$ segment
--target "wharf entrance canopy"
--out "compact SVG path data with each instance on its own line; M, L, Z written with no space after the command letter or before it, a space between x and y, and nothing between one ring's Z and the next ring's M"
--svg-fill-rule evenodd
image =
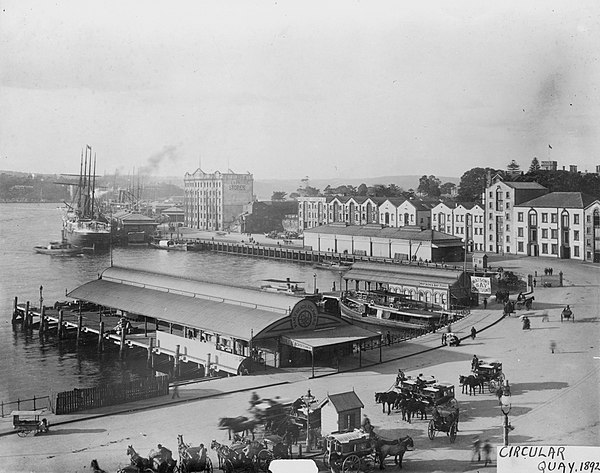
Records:
M184 361L189 361L208 366L216 364L218 369L236 374L244 360L253 356L257 348L263 346L272 352L274 360L281 359L279 351L281 337L304 332L342 327L355 332L359 340L365 338L365 333L356 327L350 326L340 318L338 306L325 301L321 295L300 296L265 292L258 289L183 278L171 275L118 267L112 267L105 270L97 280L90 281L70 292L69 297L121 311L129 317L156 323L156 351L173 356L177 347Z

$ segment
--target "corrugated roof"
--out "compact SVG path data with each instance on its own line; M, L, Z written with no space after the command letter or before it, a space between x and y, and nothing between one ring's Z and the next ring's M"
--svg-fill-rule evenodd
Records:
M460 238L449 234L430 229L422 230L418 228L394 227L381 227L381 225L352 225L346 226L342 225L330 224L307 229L303 233L333 234L372 237L376 237L392 239L399 239L417 241L450 241L462 245L462 242Z
M520 207L530 207L553 208L577 208L581 209L586 207L591 203L598 200L592 196L579 192L553 192L524 202L517 205Z
M329 394L328 397L338 413L356 409L359 408L364 408L364 405L354 391L349 392L336 394Z
M67 297L84 300L107 307L118 308L125 311L182 325L197 328L235 337L245 340L249 340L252 333L256 337L267 327L281 319L287 317L285 313L262 310L253 305L237 305L220 300L211 300L169 292L155 288L151 289L102 279L98 279L83 285L70 292Z
M237 304L241 302L258 305L267 310L283 311L288 310L304 297L262 291L257 288L235 286L215 283L198 279L189 279L163 273L157 273L121 267L114 266L105 270L102 274L102 279L125 284L135 285L151 289L168 290L172 292L190 296L201 297Z
M414 285L416 281L421 281L434 283L445 286L450 286L457 282L456 276L452 278L428 275L416 276L418 275L395 275L397 274L381 271L363 271L353 268L343 275L344 280L353 280L374 282L404 285Z

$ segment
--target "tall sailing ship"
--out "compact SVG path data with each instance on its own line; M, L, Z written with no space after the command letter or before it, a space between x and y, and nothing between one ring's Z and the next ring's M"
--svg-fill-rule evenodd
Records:
M67 207L63 220L62 236L64 240L74 246L82 248L91 248L98 250L110 248L111 228L107 219L103 216L100 208L95 199L96 183L95 169L96 165L96 157L92 160L92 149L88 144L81 156L79 180L75 186L76 190L70 205L66 203Z

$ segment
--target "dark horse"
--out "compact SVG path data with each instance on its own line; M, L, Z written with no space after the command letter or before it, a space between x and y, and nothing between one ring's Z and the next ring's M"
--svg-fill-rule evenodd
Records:
M476 388L479 387L479 394L483 393L484 380L479 377L474 375L464 376L459 376L459 381L462 386L462 392L464 395L468 386L469 395L476 395Z
M402 419L410 423L413 418L419 415L421 420L427 419L427 415L426 410L428 406L428 403L420 399L410 396L400 396L399 404L402 414Z
M101 469L96 459L94 459L91 461L90 468L92 469L93 473L107 473L105 470Z
M384 439L380 437L376 437L375 444L376 456L380 465L380 469L384 469L384 462L386 457L392 455L394 456L395 463L402 469L402 460L405 452L414 446L413 439L409 436L393 440Z
M249 432L252 436L252 440L254 440L254 430L257 424L258 423L243 416L239 416L234 418L230 418L226 417L219 420L219 428L223 430L228 430L229 440L231 440L231 433L242 433L247 436Z
M382 412L385 413L387 404L388 410L388 416L391 412L391 408L396 407L399 400L399 394L394 391L389 391L385 392L375 392L375 399L376 403L382 403Z

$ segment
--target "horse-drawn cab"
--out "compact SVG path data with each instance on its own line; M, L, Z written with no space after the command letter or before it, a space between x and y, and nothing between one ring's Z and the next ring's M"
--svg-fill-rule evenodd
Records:
M374 453L374 447L369 433L366 433L359 430L355 430L350 432L335 432L328 435L325 439L325 450L323 460L326 467L343 473L350 472L363 471L365 462L367 457Z
M426 400L431 406L436 406L445 404L449 401L455 397L455 389L454 385L447 383L436 383L432 385L425 387L421 392L422 398Z
M40 420L40 416L44 413L44 410L35 410L33 411L12 411L11 415L13 419L13 428L16 430L19 437L24 437L30 434L36 435L39 433L46 433L49 429L48 423L45 418Z
M499 387L504 385L505 376L502 370L502 363L497 361L491 361L487 362L480 360L478 366L475 371L475 375L482 379L484 383L488 384L489 393L495 393Z
M407 395L421 395L424 389L434 386L436 383L436 379L432 377L428 379L424 378L421 374L416 378L408 377L400 381L398 387L401 393Z
M457 334L453 333L454 332L450 332L446 334L446 342L448 346L458 346L460 343L460 339Z
M518 294L515 304L516 309L521 309L526 308L527 310L531 309L533 302L534 298L533 291L529 291L524 293L522 292Z
M451 443L454 443L458 430L458 409L449 405L444 407L438 406L434 408L431 419L428 425L428 436L430 440L434 439L437 432L445 432L449 437Z

